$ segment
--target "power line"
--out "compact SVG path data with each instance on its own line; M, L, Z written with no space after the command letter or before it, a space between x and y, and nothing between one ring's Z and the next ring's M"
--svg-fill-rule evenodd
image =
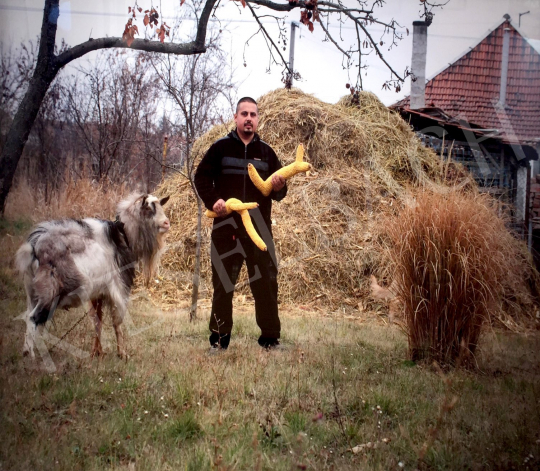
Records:
M78 15L99 16L119 17L127 19L129 15L120 13L104 12L95 12L79 10L64 10L66 13ZM25 12L38 13L43 14L43 9L32 7L28 7L10 6L0 5L0 10L7 10ZM212 22L233 23L252 23L251 19L247 20L241 19L223 19L211 18L208 20ZM272 20L261 20L261 23L269 24L273 24L276 22ZM186 18L182 18L182 21L196 21L196 19L188 17Z
M128 14L104 12L95 12L79 10L66 10L71 14L77 15L100 16L118 17L128 19ZM8 6L0 5L0 10L6 10L36 13L43 13L43 9L32 7ZM430 34L428 37L469 40L478 40L479 36L475 37L465 36L458 36L435 34ZM236 23L252 23L252 19L224 19L210 18L209 22ZM348 30L356 29L351 26L339 25L329 25L329 28L333 29L338 28ZM261 20L261 23L266 24L275 24L275 20ZM196 21L196 18L182 18L182 21ZM383 28L371 28L370 31L383 31ZM397 31L402 34L406 33L404 28L404 30Z

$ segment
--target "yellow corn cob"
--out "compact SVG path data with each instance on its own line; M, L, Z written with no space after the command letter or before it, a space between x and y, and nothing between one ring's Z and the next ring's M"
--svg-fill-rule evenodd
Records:
M258 203L244 203L239 200L235 198L231 198L226 201L225 206L226 204L227 215L235 211L247 210L252 209L258 207ZM210 218L216 218L217 214L214 211L206 210L205 215Z
M250 216L248 210L241 210L239 212L241 216L246 231L251 239L259 249L263 251L267 251L267 246L265 243L256 231L254 227Z
M264 196L268 196L273 189L271 181L273 175L279 175L287 179L301 172L307 172L312 166L308 163L303 161L304 153L304 148L301 143L297 148L296 159L293 163L281 168L264 181L259 175L253 164L248 164L248 172L252 181L256 187Z
M258 207L258 203L243 203L239 200L235 198L230 198L225 203L227 214L237 211L241 216L246 232L259 249L265 251L267 250L267 246L256 231L251 220L248 210ZM218 216L214 211L206 210L205 215L210 218L215 218Z

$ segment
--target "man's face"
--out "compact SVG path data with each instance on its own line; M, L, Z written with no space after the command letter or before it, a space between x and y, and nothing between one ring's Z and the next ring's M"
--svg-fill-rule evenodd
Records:
M249 136L256 132L258 124L258 118L259 120L257 105L253 103L247 102L242 102L239 106L237 112L234 116L235 121L237 128L239 132Z

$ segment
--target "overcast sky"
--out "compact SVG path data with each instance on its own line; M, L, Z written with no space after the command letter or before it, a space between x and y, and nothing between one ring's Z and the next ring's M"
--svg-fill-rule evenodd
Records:
M451 0L444 8L435 10L434 20L428 31L427 78L431 77L478 43L487 33L501 22L505 13L510 14L514 25L518 27L519 13L531 12L522 16L520 30L526 37L540 39L540 0ZM242 66L245 41L258 30L247 9L242 9L236 1L222 0L218 13L223 31L222 45L231 54L236 70L235 80L240 83L237 96L249 95L256 98L273 89L281 87L281 67L273 66L270 74L266 73L268 66L268 53L261 37L253 38L246 50L246 67ZM351 78L342 67L342 56L331 43L323 42L324 34L316 23L312 34L303 25L297 31L295 61L295 69L301 73L303 80L295 85L325 101L334 103L346 93L345 84L354 80L355 73L351 70ZM91 37L120 36L127 18L127 9L134 1L114 0L76 0L66 1L60 0L61 10L57 40L65 39L68 44L74 45ZM44 0L0 0L0 40L4 47L36 38L39 33ZM404 38L392 51L383 50L388 61L400 73L411 63L412 35L406 36L406 26L412 34L412 22L419 19L420 5L419 0L388 0L383 8L377 9L375 13L383 20L396 19L403 27ZM381 90L381 86L391 75L381 62L372 56L363 87L377 94L385 104L391 104L410 92L409 80L400 94ZM154 0L154 4L162 4L163 17L171 25L180 10L180 0ZM345 29L341 33L346 47L355 30ZM287 25L299 19L299 12L295 11L287 18ZM146 8L151 4L151 0L138 0L139 6ZM264 23L271 31L275 31L272 21L268 19ZM339 29L335 24L330 31L339 37ZM185 21L185 31L193 26L193 22ZM372 28L375 36L382 34L382 29ZM282 53L288 59L288 49Z

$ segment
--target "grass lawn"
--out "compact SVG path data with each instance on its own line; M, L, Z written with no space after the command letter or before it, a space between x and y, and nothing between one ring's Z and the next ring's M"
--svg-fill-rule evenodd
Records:
M208 355L208 301L202 301L200 320L190 324L185 310L162 312L141 297L133 301L125 327L129 361L116 358L114 334L109 317L105 315L103 359L79 358L56 346L51 352L56 371L48 373L37 350L35 361L21 357L24 323L13 318L25 309L24 292L9 263L25 229L24 224L0 227L0 444L0 470L27 469L237 470L482 469L540 469L540 335L487 331L482 338L476 371L452 371L445 374L433 366L408 362L406 338L396 326L386 325L368 313L354 319L336 313L325 316L293 307L282 307L282 350L265 352L255 343L258 335L251 303L235 303L235 325L230 349L217 355ZM86 318L64 338L66 343L86 353L91 350L93 327ZM84 311L58 312L49 332L59 339L76 323Z

